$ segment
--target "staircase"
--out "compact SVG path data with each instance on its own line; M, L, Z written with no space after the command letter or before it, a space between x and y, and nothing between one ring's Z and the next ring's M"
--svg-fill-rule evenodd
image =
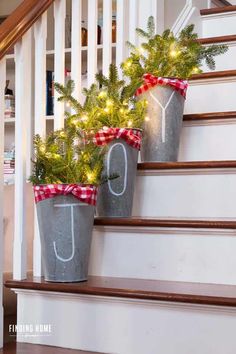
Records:
M41 276L7 281L5 285L16 292L18 299L18 324L50 324L52 329L49 335L30 337L18 335L18 341L36 344L111 354L211 354L236 354L235 334L236 318L236 219L235 215L236 185L236 67L234 59L236 50L236 6L201 10L202 43L206 45L213 43L227 43L230 48L227 55L217 58L216 71L192 76L187 97L179 158L179 162L157 163L139 163L138 168L133 215L131 219L118 219L99 218L95 220L90 266L90 277L88 282L68 284L46 283Z

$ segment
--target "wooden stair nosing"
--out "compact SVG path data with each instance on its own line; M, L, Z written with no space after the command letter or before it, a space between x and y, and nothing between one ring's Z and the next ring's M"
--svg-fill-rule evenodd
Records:
M0 349L0 354L56 354L101 354L103 353L88 352L88 351L69 349L58 347L42 345L35 344L21 343L16 343L15 342L11 343L5 344L3 349Z
M227 168L231 169L232 168L236 168L236 160L226 160L224 161L188 161L180 162L182 161L174 162L147 162L139 163L138 166L138 170L169 170L190 169L212 169Z
M45 282L43 278L32 278L20 281L10 280L5 283L5 287L16 289L68 293L81 295L100 296L147 300L197 304L210 305L227 306L236 307L236 286L228 285L201 284L197 283L177 282L170 281L150 280L123 278L89 276L88 281L77 283L53 283Z
M205 229L229 229L233 230L236 229L236 221L230 220L203 220L197 219L193 220L189 219L160 219L156 218L134 217L126 218L96 217L94 223L95 226L114 226L121 227L119 226L130 227L146 227L169 228L182 228Z
M202 16L214 14L225 13L236 11L236 6L234 5L230 5L232 6L217 7L219 8L204 9L200 10L200 13Z
M229 111L227 112L216 112L202 113L190 114L186 114L183 116L183 120L186 121L195 121L206 120L229 119L236 118L236 111Z
M202 44L211 44L218 43L235 42L236 40L236 35L227 35L223 36L219 36L213 37L202 38L198 39L198 42Z
M200 80L207 79L225 78L230 77L236 77L236 70L225 70L223 71L219 71L207 72L199 74L195 74L191 76L190 81Z

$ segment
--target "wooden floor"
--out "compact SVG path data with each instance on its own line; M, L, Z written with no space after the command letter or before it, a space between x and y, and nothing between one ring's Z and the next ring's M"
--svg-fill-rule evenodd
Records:
M96 354L93 352L88 352L77 350L66 349L62 348L54 347L49 346L35 345L20 343L16 344L14 343L10 343L5 346L3 350L2 348L0 351L1 354Z

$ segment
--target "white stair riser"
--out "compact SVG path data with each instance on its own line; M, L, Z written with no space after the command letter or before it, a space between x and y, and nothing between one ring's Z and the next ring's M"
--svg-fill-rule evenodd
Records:
M236 12L230 12L228 13L216 14L212 15L202 16L202 28L203 38L211 37L228 35L232 35L236 34Z
M156 171L154 175L139 176L137 177L134 201L133 216L160 217L171 217L208 218L212 217L219 218L235 218L236 206L236 169L232 174L228 174L228 170L222 171L204 170L200 171L196 170L189 171L180 170L182 171L162 171L163 175L156 175Z
M216 68L215 69L216 71L231 70L235 70L236 68L236 64L235 60L236 56L236 42L231 42L229 43L218 43L220 44L224 44L228 45L228 50L225 54L221 55L215 57ZM212 71L204 64L201 69L204 71L202 72L208 72Z
M94 230L90 262L90 267L89 271L90 275L160 280L192 282L224 284L232 284L236 285L236 259L235 255L236 243L236 231L230 230L165 229L132 227L132 228L98 227Z
M235 332L236 322L236 312L234 308L227 308L198 305L192 305L151 301L112 298L91 296L93 297L60 294L56 293L52 294L33 292L20 291L18 297L18 323L37 325L39 323L52 324L52 335L18 337L19 341L78 349L105 353L128 354L155 354L159 353L172 354L207 354L211 353L218 354L235 354L236 350ZM35 311L27 311L32 307Z
M195 122L184 122L182 131L179 155L179 161L201 161L224 160L236 160L236 117L235 119L216 121L218 120L210 121L212 120Z
M192 81L190 85L187 93L187 97L185 105L185 114L194 113L219 112L230 111L236 110L236 78L232 79L215 80L206 80Z

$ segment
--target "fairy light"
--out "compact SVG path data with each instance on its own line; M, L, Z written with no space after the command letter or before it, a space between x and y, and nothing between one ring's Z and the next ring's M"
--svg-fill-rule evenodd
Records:
M83 115L81 118L82 121L85 122L88 120L88 116L87 115Z
M178 56L180 52L178 51L173 49L173 50L170 51L170 55L172 58L176 58Z
M66 105L67 108L70 108L71 106L70 102L67 102Z
M128 127L131 127L133 123L130 119L128 122Z
M107 113L111 112L110 111L108 107L107 107L103 110Z
M148 116L146 116L145 119L146 122L150 121L150 117Z
M129 60L127 60L124 65L126 69L130 68L132 65L131 61Z
M110 99L109 98L106 102L107 107L112 107L113 105L113 101Z
M120 111L120 113L124 114L123 113L125 112L123 108L121 108Z
M94 179L94 174L92 173L88 173L87 176L88 182L92 182Z
M100 98L105 98L107 95L108 94L104 91L101 91L98 96Z
M194 67L192 71L195 75L196 74L199 73L199 68L198 67Z

